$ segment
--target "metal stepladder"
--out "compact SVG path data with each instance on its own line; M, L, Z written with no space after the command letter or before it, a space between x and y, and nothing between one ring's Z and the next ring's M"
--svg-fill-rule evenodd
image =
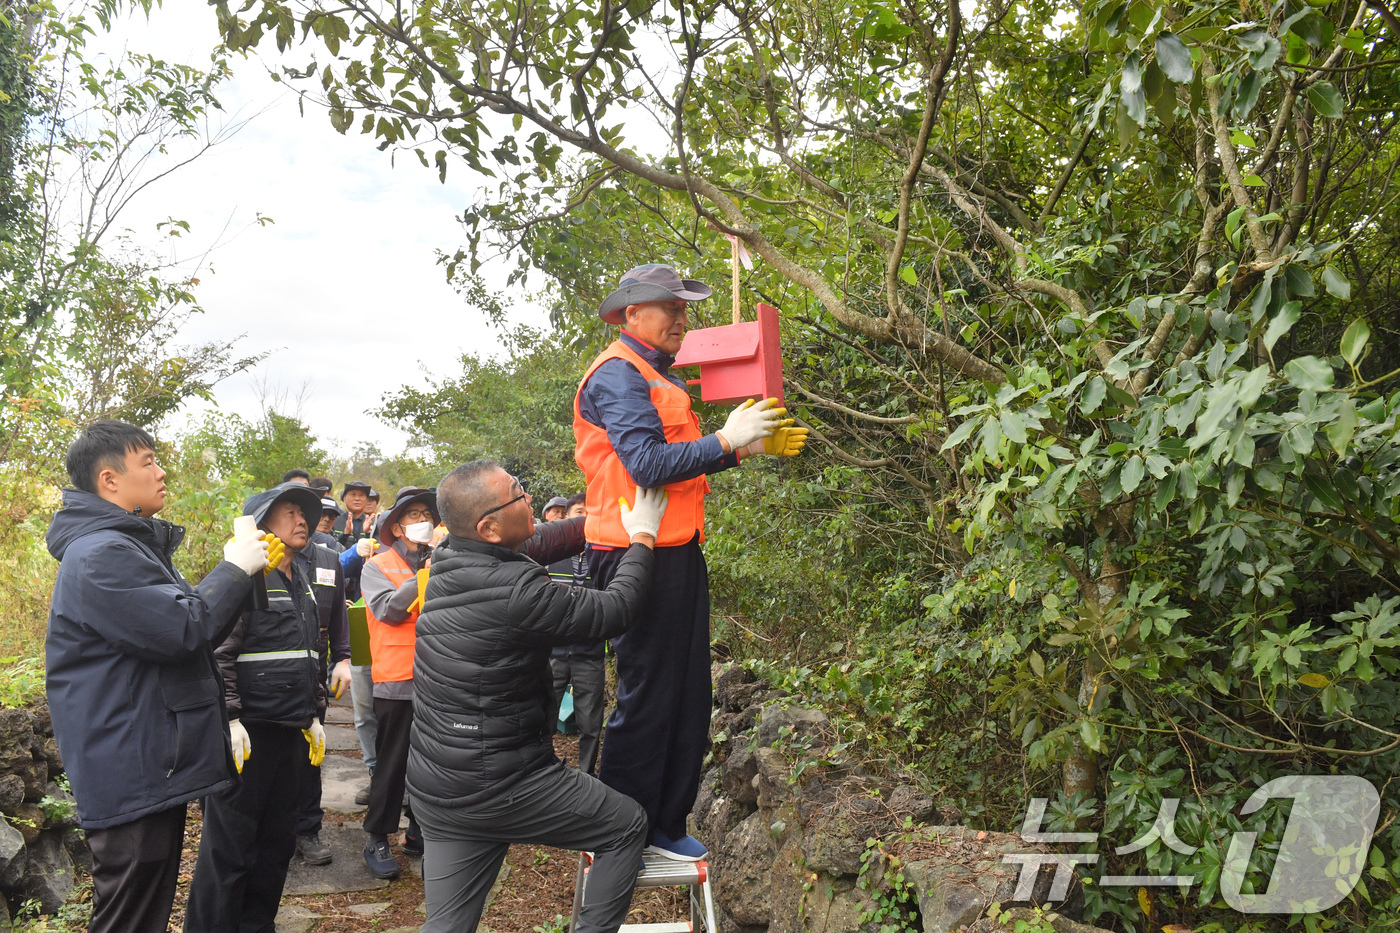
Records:
M637 876L636 888L682 886L689 887L690 920L649 924L623 924L618 933L719 933L715 915L708 863L704 861L692 862L678 861L647 853L643 855L645 870ZM570 930L576 927L587 876L592 863L592 853L582 852L580 857L576 880L574 904Z

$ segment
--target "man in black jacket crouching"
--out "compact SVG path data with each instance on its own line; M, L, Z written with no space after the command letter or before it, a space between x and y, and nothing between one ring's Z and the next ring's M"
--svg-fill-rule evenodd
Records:
M418 619L414 669L415 703L406 783L425 840L424 875L427 920L422 933L476 931L486 898L510 843L538 844L595 852L575 933L613 933L626 918L646 837L646 816L639 804L588 775L566 767L553 754L554 702L549 658L551 646L612 637L627 630L650 593L654 539L666 506L663 490L637 490L633 508L622 505L622 523L632 539L607 590L595 590L552 583L543 565L584 549L583 518L559 521L535 528L529 494L495 461L474 461L451 471L438 487L438 507L450 535L434 552L423 612Z

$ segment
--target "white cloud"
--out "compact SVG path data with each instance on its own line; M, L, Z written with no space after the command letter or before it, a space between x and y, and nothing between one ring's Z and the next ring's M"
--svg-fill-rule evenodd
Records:
M459 165L444 186L410 154L391 167L389 153L376 150L370 137L334 133L323 111L308 105L302 118L293 95L269 78L267 62L234 58L235 78L219 95L229 114L255 115L241 133L152 188L121 218L135 242L166 256L169 247L154 225L170 216L189 221L193 231L178 243L181 259L196 258L226 230L195 293L207 312L192 322L183 338L193 343L248 334L237 346L242 353L273 351L251 374L236 377L215 389L220 408L248 416L259 411L258 384L307 391L301 414L317 435L344 450L363 439L377 442L388 452L402 449L408 439L370 414L384 392L423 381L420 364L437 376L454 373L461 352L492 353L500 346L483 318L465 308L435 261L435 250L454 251L464 240L455 218L472 201L474 179ZM111 35L95 37L91 49L129 49L203 67L218 37L213 10L201 4L171 4L118 24ZM516 293L514 322L548 326L544 309L525 307L525 295ZM254 223L258 213L276 221L264 227Z

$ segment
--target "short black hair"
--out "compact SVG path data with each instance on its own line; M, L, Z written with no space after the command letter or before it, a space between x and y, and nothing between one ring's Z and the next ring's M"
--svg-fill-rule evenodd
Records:
M71 484L82 491L97 495L97 479L102 469L109 468L118 473L126 473L125 460L128 453L145 450L156 451L156 442L146 431L135 425L117 420L98 420L89 425L70 446L67 453L66 466Z
M329 490L333 489L333 483L327 476L317 476L310 479L310 488L317 489Z
M287 470L283 475L280 482L285 483L297 478L303 479L307 481L309 486L311 477L308 471L298 468Z
M469 462L457 467L446 475L437 487L437 504L440 516L450 534L473 540L477 539L475 526L482 512L497 504L493 501L491 492L484 487L483 479L494 470L503 468L498 461L483 459Z
M572 509L575 505L584 504L586 501L586 493L578 493L569 497L566 504L566 511Z

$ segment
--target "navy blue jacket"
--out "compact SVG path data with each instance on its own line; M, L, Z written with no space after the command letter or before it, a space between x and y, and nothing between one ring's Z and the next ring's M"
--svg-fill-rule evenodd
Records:
M183 538L185 529L164 521L134 516L95 495L66 488L63 507L52 520L47 537L48 551L61 562L51 604L46 643L47 693L56 739L76 799L80 826L90 830L117 826L224 789L238 777L231 752L220 680L211 647L226 637L252 587L249 576L232 563L220 562L196 588L187 584L170 561Z
M612 446L628 473L637 484L645 488L654 488L731 468L739 464L735 453L725 454L718 438L712 434L691 442L667 443L661 419L650 399L650 391L645 379L635 366L623 359L611 359L599 366L582 388L579 404L580 415L589 422L606 430ZM661 375L685 391L685 380L670 373L673 357L623 332L621 341L637 353Z

